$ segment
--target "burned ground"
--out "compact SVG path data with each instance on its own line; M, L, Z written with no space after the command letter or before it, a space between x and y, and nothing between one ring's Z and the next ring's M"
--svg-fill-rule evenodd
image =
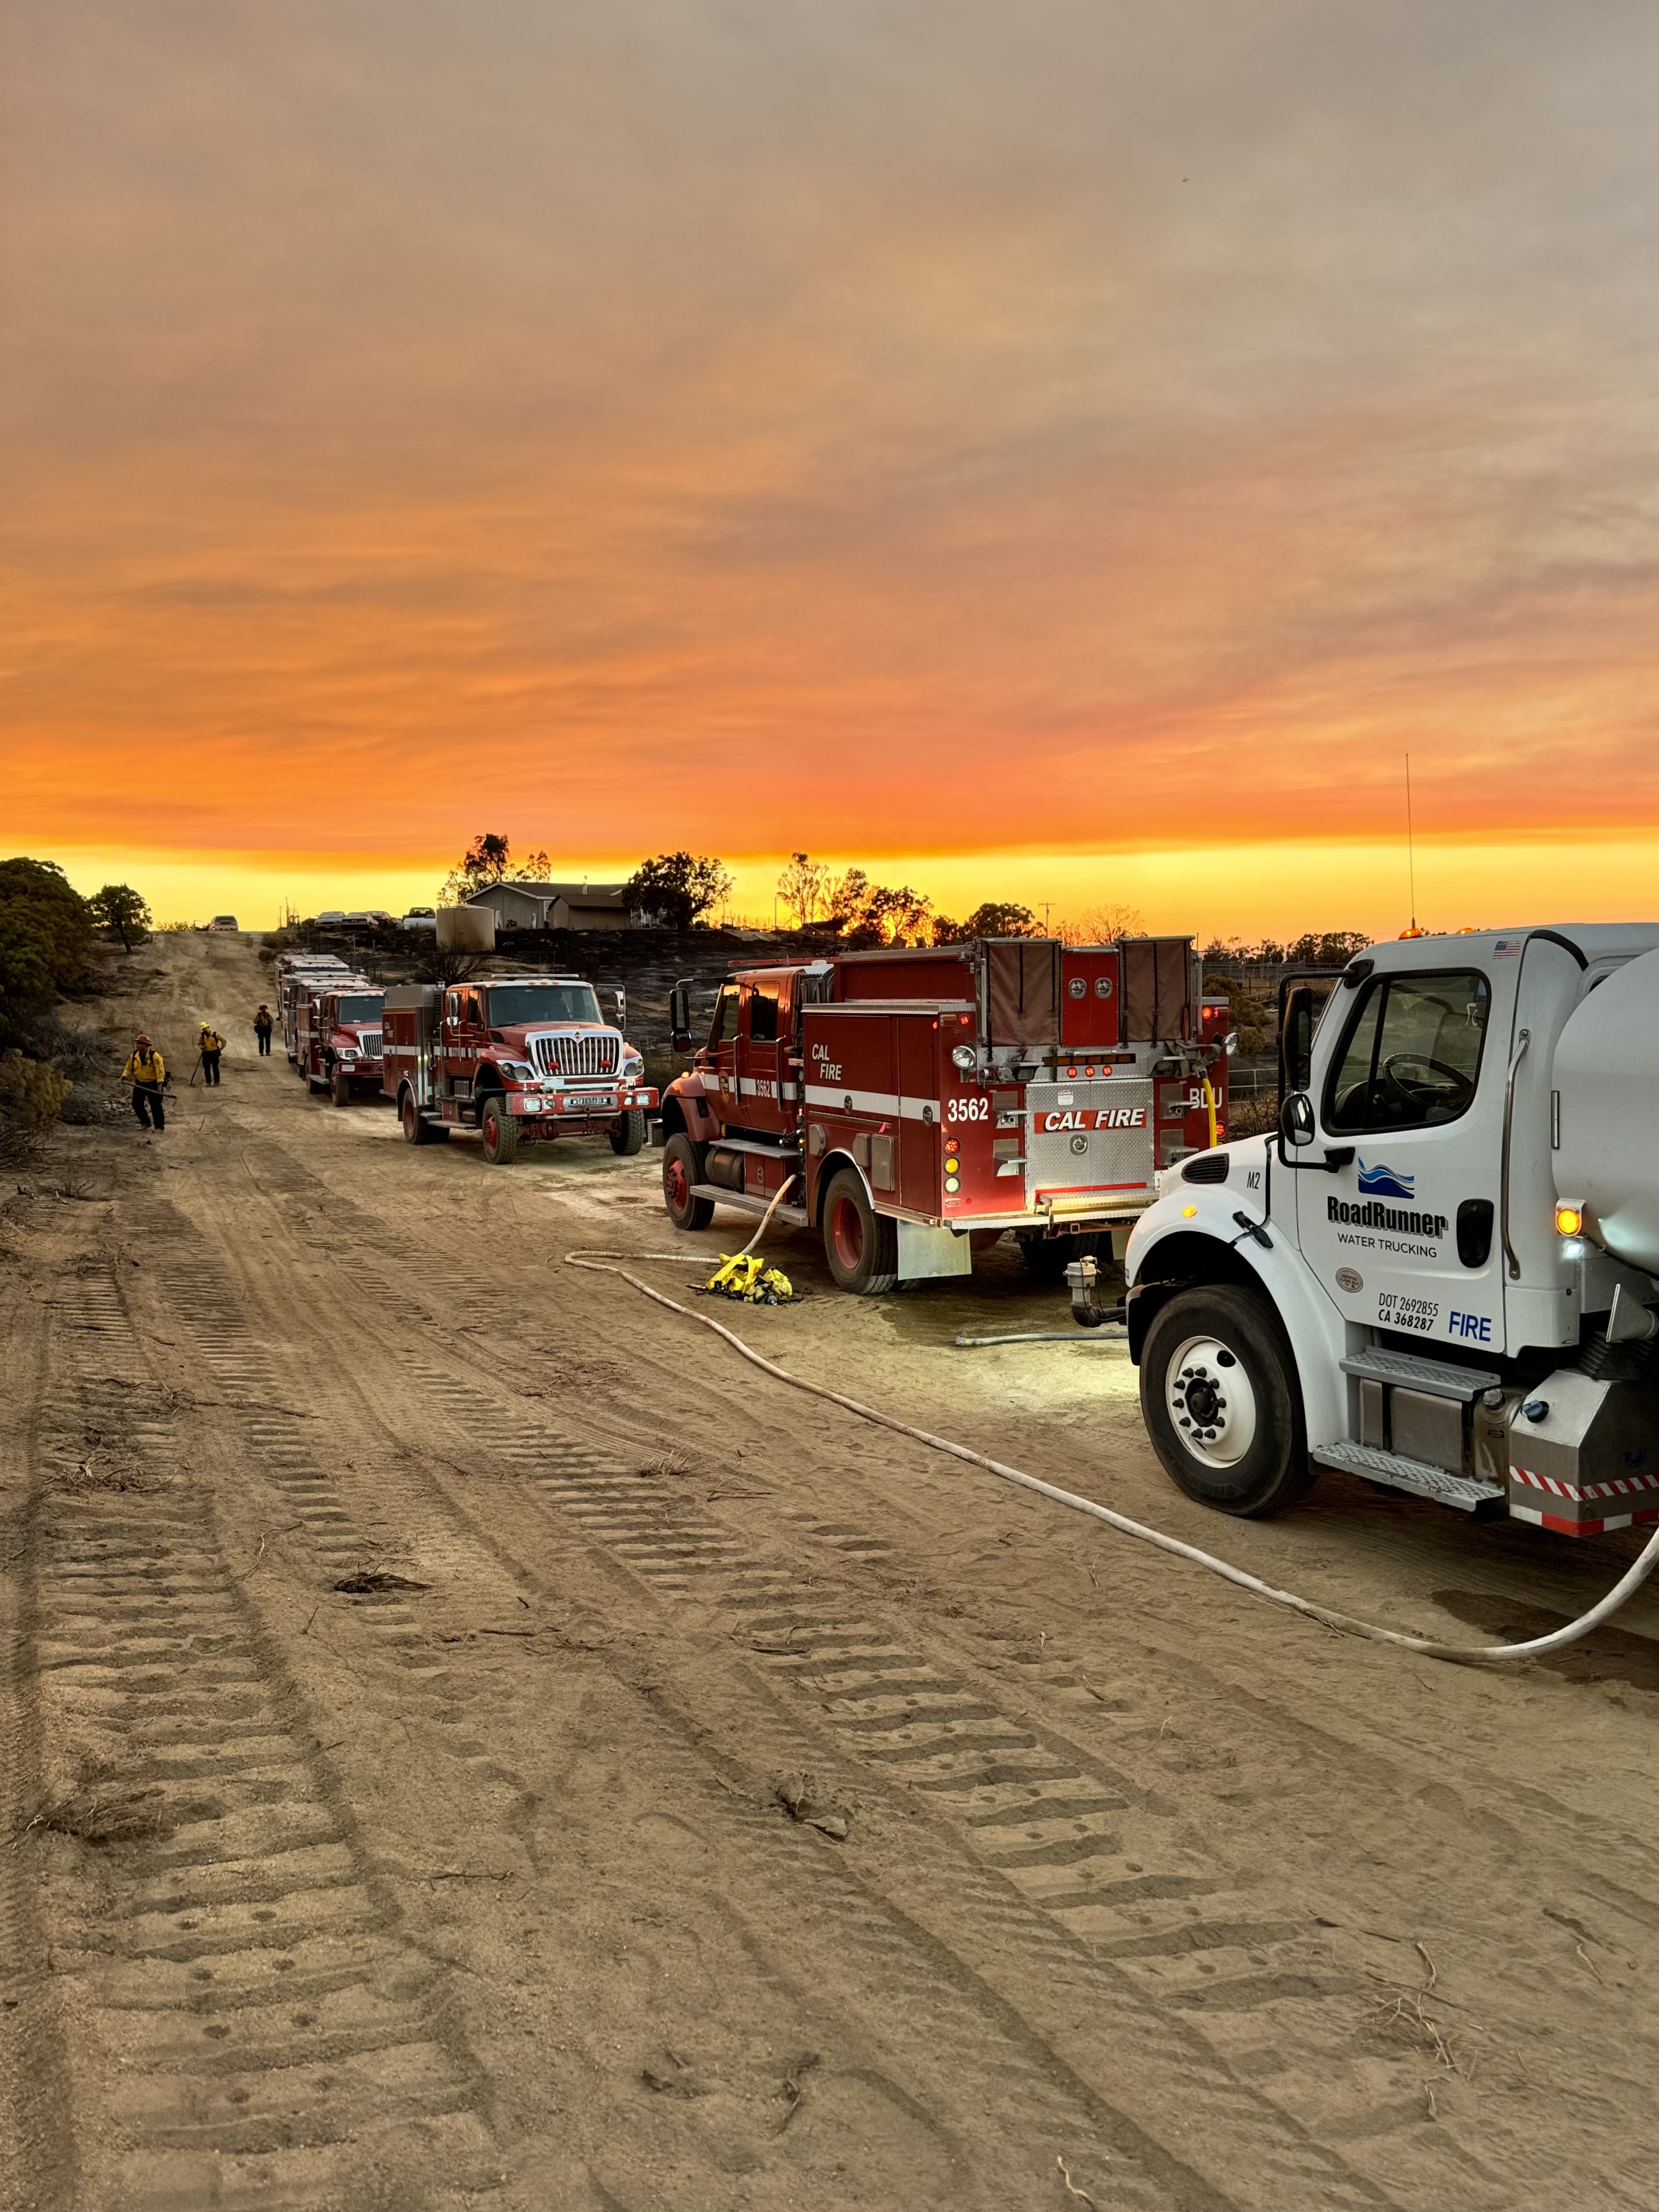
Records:
M313 1103L281 1057L256 1061L248 1020L266 970L234 939L161 945L130 1006L189 1075L183 1042L206 1016L232 1038L222 1091L179 1090L164 1138L96 1121L66 1130L0 1212L4 1557L0 1596L2 2203L64 2212L122 2207L564 2208L1217 2207L1241 2212L1645 2206L1656 2164L1650 1987L1659 1904L1651 1808L1659 1598L1555 1664L1501 1675L1445 1668L1328 1632L762 1376L695 1326L562 1260L586 1247L672 1255L644 1270L678 1298L747 1228L675 1241L656 1201L653 1164L577 1142L489 1170L470 1140L410 1152L387 1110ZM1234 1525L1188 1509L1151 1459L1123 1348L1093 1341L960 1351L957 1334L1063 1327L1063 1304L1000 1249L975 1279L877 1303L838 1298L808 1237L768 1248L811 1297L732 1323L773 1359L1170 1528L1338 1607L1457 1639L1576 1613L1618 1573L1629 1539L1570 1545L1510 1523L1491 1529L1332 1477L1282 1522Z

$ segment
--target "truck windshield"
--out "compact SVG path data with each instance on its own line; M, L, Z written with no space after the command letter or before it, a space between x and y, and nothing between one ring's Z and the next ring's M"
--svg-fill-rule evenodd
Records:
M488 989L489 1024L493 1028L550 1024L600 1024L601 1015L592 987L583 983L491 985Z
M336 1002L337 1019L343 1023L356 1024L376 1020L381 1018L384 998L379 994L358 994L340 996Z

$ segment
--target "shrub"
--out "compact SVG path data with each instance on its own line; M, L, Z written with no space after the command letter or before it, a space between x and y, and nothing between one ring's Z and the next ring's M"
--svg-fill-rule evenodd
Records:
M15 1164L40 1147L58 1115L72 1085L49 1064L28 1059L15 1048L0 1058L0 1162Z
M61 994L85 985L92 940L92 920L88 908L55 864L17 857L0 862L0 1046L21 1043L27 1025L47 1012Z

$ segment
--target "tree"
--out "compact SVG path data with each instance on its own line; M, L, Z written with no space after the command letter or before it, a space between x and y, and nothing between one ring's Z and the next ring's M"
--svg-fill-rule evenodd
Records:
M550 879L549 856L544 849L535 851L516 864L512 861L509 837L495 833L482 833L475 837L457 868L450 872L441 891L439 903L448 906L460 904L478 890L489 889L507 879L545 883Z
M475 837L458 866L448 874L440 895L440 903L458 906L477 891L501 882L509 873L510 851L508 836L494 833L482 833Z
M851 948L860 948L921 944L927 934L932 902L907 885L895 888L878 885L870 889L861 908L843 929L843 941Z
M868 902L872 888L866 871L854 866L826 885L823 917L830 928L844 931L861 915Z
M1139 910L1123 903L1105 902L1085 908L1074 922L1062 923L1059 934L1069 944L1112 944L1121 939L1146 935L1148 927Z
M30 1024L50 1008L59 994L83 983L92 941L92 921L88 907L55 864L18 856L0 863L0 1045L21 1040Z
M794 853L778 879L777 892L784 908L793 916L797 928L806 928L828 914L831 902L832 886L827 865L811 861L805 852Z
M961 923L943 917L936 917L933 925L933 941L935 945L969 941L979 938L1032 937L1041 933L1034 913L1024 905L1008 902L983 902Z
M716 858L679 851L655 856L642 862L625 886L629 907L685 935L696 920L724 900L732 889L733 878Z
M1372 940L1364 933L1350 931L1306 933L1288 948L1284 957L1294 963L1317 968L1342 968Z
M128 884L106 884L87 902L95 922L112 941L119 941L129 954L136 945L145 942L153 927L151 913L144 899Z

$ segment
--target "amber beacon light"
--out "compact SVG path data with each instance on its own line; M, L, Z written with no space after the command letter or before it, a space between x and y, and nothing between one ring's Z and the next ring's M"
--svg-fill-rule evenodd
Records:
M1582 1206L1564 1201L1557 1204L1554 1213L1554 1224L1557 1233L1564 1237L1576 1237L1582 1233L1583 1224L1583 1214Z

